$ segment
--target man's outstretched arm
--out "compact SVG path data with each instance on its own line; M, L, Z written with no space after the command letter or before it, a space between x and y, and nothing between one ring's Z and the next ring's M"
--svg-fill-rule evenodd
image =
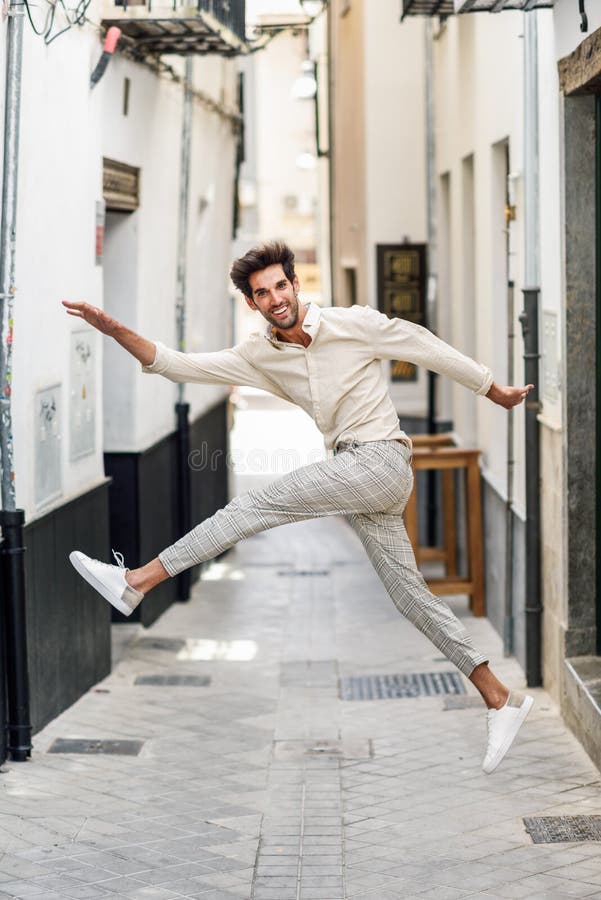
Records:
M534 385L530 384L523 387L503 386L493 383L491 387L485 396L493 402L498 404L507 409L511 409L525 400L529 391L533 389Z
M385 315L369 307L360 307L367 328L371 328L372 340L381 358L402 359L447 376L475 392L508 409L520 405L534 385L527 385L523 387L503 386L494 383L491 370L468 357L423 327L399 318L390 319Z
M176 383L194 383L230 386L235 385L246 385L259 388L290 401L279 385L270 379L255 367L237 347L212 352L190 353L169 349L159 341L153 342L140 336L101 310L87 303L63 301L68 313L82 319L102 333L112 337L142 364L142 372L149 374L156 374Z
M156 344L137 334L99 308L85 302L70 302L63 299L62 303L66 307L68 314L81 318L102 333L112 337L144 366L149 366L153 363L156 353Z

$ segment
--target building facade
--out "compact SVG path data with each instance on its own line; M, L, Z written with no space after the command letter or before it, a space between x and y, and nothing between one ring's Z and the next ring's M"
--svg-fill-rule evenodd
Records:
M110 671L110 613L76 576L67 559L72 548L109 561L112 548L123 553L130 568L142 564L179 536L187 519L208 516L227 500L226 453L226 390L195 385L183 392L165 380L141 376L139 365L113 342L65 312L60 300L83 300L100 307L142 335L193 351L227 346L231 332L227 273L231 249L236 159L240 128L235 54L244 49L244 5L201 1L202 13L190 26L203 32L187 38L195 52L185 59L168 35L150 56L141 49L154 27L147 8L130 14L137 19L133 26L122 8L91 4L85 21L48 41L24 23L17 216L12 345L12 426L16 506L25 510L26 606L32 725L37 730ZM187 585L174 579L144 603L142 624L149 624L173 601L187 598ZM93 88L89 79L103 50L102 37L114 14L123 35L103 77ZM52 36L67 25L58 12ZM197 450L197 467L187 465L187 453ZM8 25L3 19L0 40L4 51ZM181 19L174 33L189 26ZM7 76L2 71L2 101Z
M601 759L601 742L594 686L598 678L599 564L596 550L599 515L595 405L598 392L597 286L599 150L599 9L586 3L587 22L570 0L540 0L528 11L479 2L479 14L470 14L471 3L403 2L403 17L395 0L368 5L360 0L333 0L328 7L334 104L332 120L333 243L334 303L383 305L376 268L378 244L428 243L428 324L446 341L491 367L498 383L524 383L523 313L527 296L536 295L540 354L536 414L537 448L526 434L524 406L510 414L446 381L438 380L435 403L437 424L451 428L457 444L481 449L487 615L504 640L505 652L516 655L532 683L544 683L595 760ZM417 424L428 415L427 376L420 374L413 382L391 384L400 419ZM532 553L532 500L528 490L533 481L540 487L540 588L533 597L530 579L537 562ZM543 649L537 660L532 629L539 629Z

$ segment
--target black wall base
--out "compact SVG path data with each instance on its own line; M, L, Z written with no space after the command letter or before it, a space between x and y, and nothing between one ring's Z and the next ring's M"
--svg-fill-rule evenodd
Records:
M95 558L106 558L109 531L108 486L107 482L25 526L26 617L32 729L34 733L72 704L93 685L110 673L111 664L110 608L75 571L68 560L69 553L76 548Z
M124 555L126 567L135 568L155 558L161 550L173 543L179 538L177 435L176 431L142 453L105 453L105 473L112 478L110 493L110 546ZM227 503L227 405L224 401L190 424L190 469L192 521L194 525L211 515ZM169 579L155 588L128 618L113 610L113 622L140 622L145 626L151 625L172 603L182 599L178 594L178 579ZM192 581L197 580L199 572L196 568L192 573Z

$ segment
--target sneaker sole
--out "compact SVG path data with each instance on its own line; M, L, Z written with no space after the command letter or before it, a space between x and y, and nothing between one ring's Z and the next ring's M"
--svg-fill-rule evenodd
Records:
M491 774L499 765L510 748L533 705L534 699L530 696L526 696L524 702L520 708L520 716L516 720L512 729L508 734L505 740L494 759L493 764L489 764L487 768L482 767L485 774Z
M128 617L133 611L129 606L118 597L110 593L106 586L92 575L77 555L77 551L73 551L69 556L69 560L78 573L105 599L114 607Z

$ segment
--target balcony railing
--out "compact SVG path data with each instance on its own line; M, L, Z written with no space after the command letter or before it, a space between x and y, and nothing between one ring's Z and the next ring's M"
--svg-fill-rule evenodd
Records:
M118 26L129 41L129 49L132 55L143 57L165 54L201 54L214 53L224 55L233 55L247 52L245 40L245 0L104 0L102 27Z
M504 10L519 10L526 11L535 9L552 7L554 0L402 0L402 11L401 20L408 16L447 16L455 13L486 12L500 12Z

